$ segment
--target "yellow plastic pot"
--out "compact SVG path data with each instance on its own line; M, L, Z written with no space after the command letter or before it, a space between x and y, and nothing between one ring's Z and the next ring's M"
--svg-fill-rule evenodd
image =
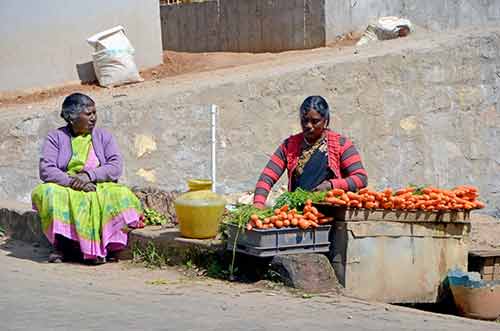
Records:
M207 179L191 179L186 183L188 183L189 191L212 190L212 181Z
M226 202L222 197L208 190L190 192L183 194L176 199L174 204L181 234L183 237L201 239L212 238L216 236L224 209Z

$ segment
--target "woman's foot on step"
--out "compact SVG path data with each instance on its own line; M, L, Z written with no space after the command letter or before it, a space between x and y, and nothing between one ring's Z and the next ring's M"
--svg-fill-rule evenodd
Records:
M62 263L63 261L63 256L62 252L58 251L54 251L49 255L48 260L48 262L51 263Z

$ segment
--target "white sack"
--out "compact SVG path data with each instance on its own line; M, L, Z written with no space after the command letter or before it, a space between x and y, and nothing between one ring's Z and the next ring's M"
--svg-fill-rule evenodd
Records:
M143 81L139 74L137 67L134 60L134 49L124 32L123 26L117 26L108 30L96 34L88 38L87 41L94 49L93 60L94 69L100 85L104 87L118 86L123 84Z

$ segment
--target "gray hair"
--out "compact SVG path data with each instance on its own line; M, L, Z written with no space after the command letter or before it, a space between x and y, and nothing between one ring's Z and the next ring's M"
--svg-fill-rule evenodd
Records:
M95 106L95 102L88 96L84 94L78 93L74 93L66 97L62 105L62 109L60 115L67 123L71 123L78 118L81 112L86 111L90 107Z

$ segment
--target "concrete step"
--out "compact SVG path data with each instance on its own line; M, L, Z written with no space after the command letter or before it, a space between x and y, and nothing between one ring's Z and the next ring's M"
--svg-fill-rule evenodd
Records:
M122 259L132 259L132 246L137 245L144 247L151 242L159 251L166 252L170 255L175 254L172 258L182 259L186 254L190 253L194 250L201 251L211 251L224 249L222 241L210 239L206 240L182 238L178 228L163 228L160 226L149 226L142 229L135 229L129 232L129 240L127 249L123 250L118 256ZM14 201L0 201L0 227L4 229L6 236L10 238L38 244L43 247L50 247L50 244L43 233L37 213L32 209L31 205Z

